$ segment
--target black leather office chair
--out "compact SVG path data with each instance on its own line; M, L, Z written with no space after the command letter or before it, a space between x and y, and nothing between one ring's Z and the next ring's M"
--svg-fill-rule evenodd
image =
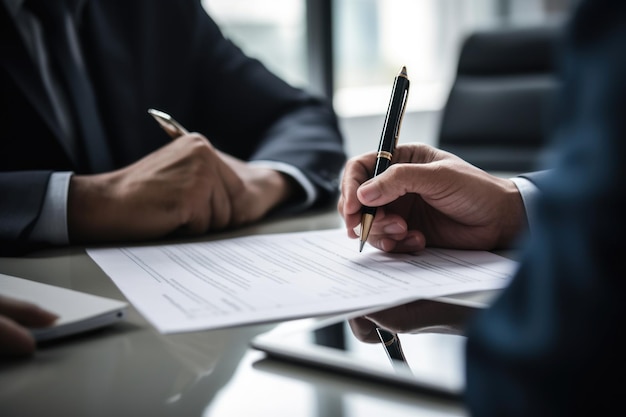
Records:
M546 141L551 102L558 86L555 76L555 48L559 40L560 26L490 30L473 33L466 38L461 49L456 76L442 115L438 140L438 147L454 153L471 163L487 171L524 172L532 170Z

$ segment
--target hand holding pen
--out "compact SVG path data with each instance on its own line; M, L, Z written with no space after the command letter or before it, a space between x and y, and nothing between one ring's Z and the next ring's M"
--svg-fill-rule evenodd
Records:
M218 158L213 167L217 172L211 176L212 181L222 182L215 188L227 193L220 198L210 202L209 213L215 213L220 217L216 219L220 226L211 228L221 229L228 225L236 226L255 221L263 217L273 208L289 198L295 187L287 176L272 168L250 164L211 146L211 153ZM165 112L151 108L148 112L172 139L191 136L199 134L192 134L171 116Z
M139 241L174 235L198 235L210 230L219 230L230 225L237 209L234 205L231 190L241 184L240 177L225 164L206 138L198 133L178 135L176 130L169 129L167 134L179 137L139 159L117 170L98 175L77 175L72 177L72 194L68 201L68 209L74 213L68 225L73 241L82 242L107 241Z
M376 162L374 169L374 177L383 173L391 164L393 153L399 137L399 132L403 116L405 112L409 89L410 84L408 79L406 67L402 67L401 71L395 78L391 98L389 103L379 144ZM369 235L376 212L376 207L363 206L360 229L360 245L359 249L361 252Z

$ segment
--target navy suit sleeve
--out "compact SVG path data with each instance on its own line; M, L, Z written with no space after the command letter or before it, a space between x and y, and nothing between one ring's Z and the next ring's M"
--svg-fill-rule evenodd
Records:
M40 212L50 176L52 171L29 171L24 173L13 172L0 173L0 191L2 195L0 199L0 255L17 255L37 247L33 242L29 242L27 238Z
M473 416L545 416L608 415L621 407L623 402L626 342L622 334L626 321L626 284L623 259L625 251L626 207L626 3L621 0L592 0L581 2L571 22L563 57L563 86L558 127L553 136L553 168L541 182L542 193L537 202L537 226L522 255L521 265L512 282L490 308L475 316L468 329L466 401Z
M201 103L195 111L186 113L195 115L191 125L198 127L221 150L245 160L267 160L285 163L298 168L315 185L318 198L314 205L324 205L334 201L338 192L338 177L346 158L336 116L330 103L323 98L314 95L302 88L296 88L275 75L259 61L243 53L239 47L223 36L214 21L203 13L199 13L197 27L200 32L206 31L206 46L197 49L202 52L198 55L197 68L203 68L196 84L196 103Z
M150 68L141 79L131 78L132 72L119 72L120 64L102 58L109 53L110 46L86 50L88 61L93 62L94 77L104 89L100 92L108 119L128 127L124 133L114 135L114 148L125 164L132 162L154 148L137 141L134 137L147 136L147 129L154 129L153 122L145 118L145 108L150 107L160 108L175 116L187 129L204 134L215 147L224 152L246 161L267 160L289 164L299 169L316 187L318 198L316 205L329 204L338 196L338 177L346 158L336 116L329 101L289 84L269 70L263 63L246 53L222 33L215 21L207 14L199 0L139 0L130 3L122 0L110 0L92 8L86 7L86 21L90 22L89 29L107 27L109 42L122 49L129 48L122 63L129 68ZM128 33L150 33L149 41L139 42ZM149 126L129 127L129 113L134 121L144 120ZM105 36L95 31L90 38L99 40ZM175 51L175 59L166 59L167 51ZM177 27L166 32L163 27ZM115 92L123 86L124 92ZM142 46L134 48L135 43Z

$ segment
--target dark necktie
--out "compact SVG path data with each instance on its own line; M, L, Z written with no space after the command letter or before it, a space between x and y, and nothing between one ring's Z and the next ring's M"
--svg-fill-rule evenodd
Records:
M53 67L64 86L73 111L73 118L80 138L78 142L82 144L90 166L94 172L104 172L113 168L112 160L100 119L94 94L86 71L78 54L77 36L70 36L75 30L67 0L27 0L25 4L39 19L44 31L48 54Z

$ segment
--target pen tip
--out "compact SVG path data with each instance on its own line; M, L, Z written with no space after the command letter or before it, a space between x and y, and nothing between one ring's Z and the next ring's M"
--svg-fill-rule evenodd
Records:
M406 66L403 66L400 72L401 75L406 76L407 76L407 71Z
M360 241L359 253L360 252L362 252L365 242L366 241Z

